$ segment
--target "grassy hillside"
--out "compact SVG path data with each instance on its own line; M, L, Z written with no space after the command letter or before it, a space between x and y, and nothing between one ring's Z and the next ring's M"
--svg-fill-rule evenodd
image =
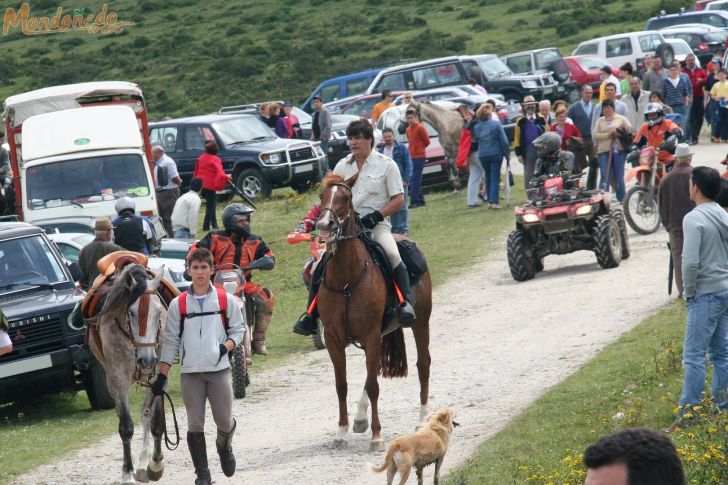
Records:
M120 0L111 3L120 20L136 22L119 35L105 35L75 32L25 36L16 28L0 39L4 58L0 64L0 97L52 85L97 80L122 79L139 83L145 91L153 118L206 113L225 105L271 98L284 98L302 102L317 84L329 77L392 60L408 58L424 59L458 53L507 53L530 48L557 45L567 55L578 42L595 36L643 29L647 19L662 9L672 12L693 2L686 0L434 0L367 1L329 0L197 1L191 0ZM75 6L53 0L30 0L31 16L52 16L60 5L66 13L72 13ZM102 2L88 2L85 14L97 14Z

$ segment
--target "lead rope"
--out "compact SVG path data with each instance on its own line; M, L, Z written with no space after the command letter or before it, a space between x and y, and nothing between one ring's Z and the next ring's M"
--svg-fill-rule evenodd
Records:
M151 408L158 396L161 397L161 405L162 421L163 433L165 440L165 445L169 451L173 451L177 449L180 441L179 428L173 403L168 393L163 390L163 395L155 395L153 396L149 406L145 411L145 415L147 415L151 412ZM164 410L164 397L166 397L171 408L173 419L176 441L169 440L166 423L166 414Z

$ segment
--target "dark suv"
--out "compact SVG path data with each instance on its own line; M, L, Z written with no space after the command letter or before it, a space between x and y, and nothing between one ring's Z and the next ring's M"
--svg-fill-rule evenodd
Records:
M162 145L169 156L175 160L182 182L182 188L187 190L197 160L204 150L206 140L215 140L219 147L219 155L226 173L232 174L234 183L251 199L270 197L273 188L290 187L302 193L322 178L324 156L319 144L304 140L285 139L277 138L274 132L255 115L248 114L208 115L168 120L149 124L151 145Z
M531 95L538 99L550 99L555 95L558 84L550 73L524 75L514 74L500 58L493 54L444 57L385 69L380 72L367 90L367 94L377 93L387 89L394 91L421 90L466 84L468 77L472 77L490 93L503 94L505 101L521 102L525 95Z
M514 73L519 74L534 74L551 73L555 80L560 83L552 97L558 99L565 99L570 102L574 102L579 99L579 88L570 78L570 70L568 65L557 47L551 47L532 50L501 56L501 58Z
M86 389L93 409L113 409L114 402L107 390L103 368L84 347L84 325L71 320L69 316L77 303L83 299L84 293L73 284L82 275L77 263L67 263L40 228L24 223L0 223L0 305L9 322L9 335L13 344L13 352L0 357L0 403L12 402L24 397L33 397L73 389Z

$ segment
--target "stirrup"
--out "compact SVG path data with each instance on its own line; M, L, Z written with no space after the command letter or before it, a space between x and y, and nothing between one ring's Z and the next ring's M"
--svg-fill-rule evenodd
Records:
M400 325L404 327L409 327L416 321L416 316L413 308L409 301L405 300L402 304L397 307L397 314Z
M306 312L304 312L295 323L293 327L293 332L300 335L305 336L315 335L317 328L316 321L312 315Z

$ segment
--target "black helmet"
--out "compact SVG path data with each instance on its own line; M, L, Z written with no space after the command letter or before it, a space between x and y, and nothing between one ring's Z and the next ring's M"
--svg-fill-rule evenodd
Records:
M547 157L559 151L562 142L560 136L554 132L545 132L538 137L532 142L537 151L538 156L543 157Z
M222 219L223 225L226 231L236 233L247 237L250 233L250 228L244 229L238 227L236 223L239 218L246 218L251 221L254 210L242 203L232 203L225 208L222 215Z

